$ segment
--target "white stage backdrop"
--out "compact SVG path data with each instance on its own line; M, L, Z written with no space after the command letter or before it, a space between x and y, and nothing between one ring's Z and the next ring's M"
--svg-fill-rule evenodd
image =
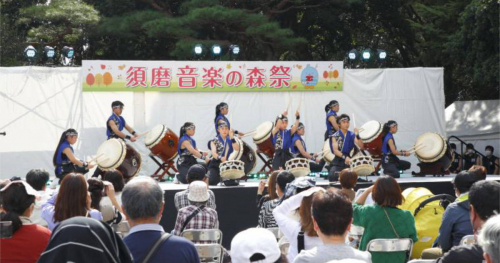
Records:
M399 149L410 148L421 133L432 131L445 135L443 68L361 69L344 71L344 90L340 92L309 92L271 93L244 92L192 93L128 92L81 92L80 68L15 67L11 68L0 68L0 132L7 131L7 136L0 136L0 178L9 178L13 176L23 176L32 168L44 168L53 173L52 157L61 133L68 128L76 128L80 134L78 142L74 147L76 155L81 159L94 155L99 145L106 140L105 131L106 120L111 113L111 101L119 100L126 104L123 115L127 122L139 132L145 131L158 124L165 124L178 134L180 126L187 121L195 122L197 128L195 137L200 149L207 149L207 143L215 134L213 122L216 104L222 101L229 103L229 116L232 120L232 127L242 131L254 130L263 121L274 121L276 116L285 110L288 101L291 97L290 115L297 108L301 99L301 120L306 126L305 140L309 151L321 151L325 128L325 117L324 106L332 99L340 101L340 112L354 116L358 127L370 120L386 121L392 119L399 123L399 131L395 136ZM140 174L147 175L152 174L157 167L147 156L149 152L142 139L132 145L142 153L144 164ZM418 170L416 157L410 157L413 172ZM251 136L244 139L254 148ZM262 166L258 163L256 170Z

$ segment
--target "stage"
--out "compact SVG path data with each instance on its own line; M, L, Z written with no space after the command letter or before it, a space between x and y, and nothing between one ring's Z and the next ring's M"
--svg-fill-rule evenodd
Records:
M215 195L220 229L223 234L223 246L230 249L230 243L233 237L239 232L248 228L257 226L259 212L256 205L256 200L258 180L250 180L247 182L241 182L239 186L228 187L226 186L209 186ZM444 193L454 195L454 190L451 181L455 175L450 175L443 177L412 177L408 174L404 174L397 180L403 190L410 187L425 187L435 194L439 194ZM174 197L175 193L186 189L187 185L176 184L172 183L160 183L161 188L165 191L165 207L161 223L166 231L170 231L174 228L177 212L174 203ZM361 179L368 179L368 182L358 182L355 189L370 187L376 180L378 176L368 176ZM330 185L328 181L321 178L317 178L317 186L326 187ZM500 181L500 176L496 175L488 175L486 180L493 180ZM340 188L340 184L336 183L330 186Z

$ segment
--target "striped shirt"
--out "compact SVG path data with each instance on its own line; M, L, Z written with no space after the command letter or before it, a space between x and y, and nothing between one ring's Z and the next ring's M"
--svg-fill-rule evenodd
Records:
M273 228L278 227L278 226L273 215L273 209L279 205L279 199L275 199L275 200L266 201L262 206L259 213L259 225L257 226L264 228Z

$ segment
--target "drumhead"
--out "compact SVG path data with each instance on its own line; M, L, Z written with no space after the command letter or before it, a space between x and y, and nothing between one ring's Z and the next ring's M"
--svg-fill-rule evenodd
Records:
M258 126L254 135L253 134L253 139L256 144L260 143L263 141L264 141L269 138L272 132L272 130L274 126L273 122L269 121L263 123Z
M371 120L361 126L362 131L358 133L360 137L364 143L368 143L372 141L378 137L382 131L383 127L381 123L375 120Z
M332 162L335 156L334 155L331 151L329 143L329 139L328 139L324 142L323 151L323 159L327 162Z
M233 150L233 151L229 156L227 160L240 160L243 154L244 150L244 145L242 141L238 138L234 137L236 138L234 138L239 146L239 150Z
M146 147L151 148L158 144L164 136L167 130L168 130L166 126L161 124L157 125L147 133L144 140Z
M439 159L445 154L447 146L446 147L446 142L440 134L432 132L428 132L419 136L415 144L416 154L419 159L423 162L433 162Z
M126 145L124 141L120 139L114 139L114 138L106 141L100 145L97 151L97 156L101 156L97 159L97 163L100 169L116 169L122 163L125 158L127 151Z

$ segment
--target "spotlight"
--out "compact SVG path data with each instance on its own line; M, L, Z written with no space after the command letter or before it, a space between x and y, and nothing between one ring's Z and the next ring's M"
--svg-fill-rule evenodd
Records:
M387 54L385 50L379 49L378 52L378 56L380 60L385 60L387 56Z
M74 49L72 47L64 46L62 50L62 54L65 58L70 59L72 59L74 56Z
M356 49L353 49L349 51L348 54L348 58L351 60L355 60L357 56L357 52Z
M33 46L29 45L24 51L24 55L28 60L32 61L36 58L37 52L37 51Z
M221 49L220 45L213 45L212 48L212 53L217 56L220 55L222 50Z
M240 51L240 49L238 45L231 45L229 48L230 51L232 55L238 55Z
M363 51L362 54L362 59L365 60L369 60L371 56L370 50L368 49L367 49Z
M44 55L46 59L53 59L55 56L55 52L54 48L53 48L49 46L45 46L44 51Z
M200 44L199 44L195 46L194 49L194 53L197 55L201 55L203 51L203 46Z

